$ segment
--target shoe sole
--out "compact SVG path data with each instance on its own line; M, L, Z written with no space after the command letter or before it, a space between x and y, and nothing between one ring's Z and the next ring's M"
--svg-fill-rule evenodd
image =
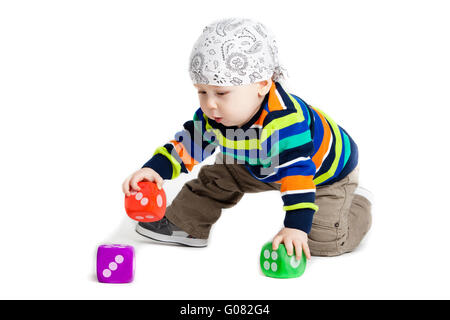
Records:
M374 200L374 196L372 192L365 188L359 186L355 189L354 194L355 194L359 195L365 198L372 204L373 204Z
M136 227L135 231L139 234L148 238L161 242L181 244L186 246L193 247L207 247L207 239L200 239L172 236L157 233L149 230L142 227L138 224Z

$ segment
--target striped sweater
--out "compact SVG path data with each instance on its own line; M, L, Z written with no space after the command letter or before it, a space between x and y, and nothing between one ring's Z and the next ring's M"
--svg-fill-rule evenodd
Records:
M314 213L319 208L315 203L316 186L328 185L345 177L356 167L358 160L358 149L351 137L327 115L317 108L311 106L295 95L286 92L279 82L273 82L269 92L265 97L257 113L245 124L239 128L235 126L227 127L210 119L198 108L193 119L184 123L183 130L177 133L174 139L156 149L152 158L142 166L151 168L160 174L163 179L174 179L182 173L189 173L198 164L213 154L218 146L223 153L239 160L255 178L263 182L273 182L281 184L280 191L283 204L283 209L286 213L284 221L285 227L301 229L306 233L310 232Z

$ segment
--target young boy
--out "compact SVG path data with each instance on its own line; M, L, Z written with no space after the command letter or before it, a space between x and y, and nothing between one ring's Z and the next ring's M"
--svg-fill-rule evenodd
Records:
M303 251L309 260L312 255L333 256L352 251L360 242L371 226L371 204L364 192L358 191L358 148L350 135L323 112L309 105L296 95L286 92L281 83L284 74L279 62L275 39L263 24L247 19L225 19L213 23L204 28L191 53L190 76L199 95L200 105L192 120L184 123L183 128L170 142L156 149L151 159L123 182L123 190L126 195L139 190L137 183L142 180L155 181L160 189L164 179L174 179L182 173L189 173L193 167L214 153L218 145L220 150L213 165L204 165L200 170L197 178L187 182L168 208L163 219L152 223L139 222L135 230L142 235L158 241L178 243L202 248L207 245L210 229L220 216L222 209L235 206L245 193L280 190L285 212L284 227L272 240L273 250L283 242L290 256L294 250L299 260Z

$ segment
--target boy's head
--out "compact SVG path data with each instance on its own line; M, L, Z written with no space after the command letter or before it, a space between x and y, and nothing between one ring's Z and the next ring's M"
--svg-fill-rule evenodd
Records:
M205 27L202 34L195 43L190 58L189 72L194 85L198 91L202 110L209 118L214 119L220 116L219 122L226 126L240 126L250 119L257 111L264 97L268 93L273 81L279 81L285 79L284 69L280 66L275 38L263 24L249 19L239 18L217 20Z

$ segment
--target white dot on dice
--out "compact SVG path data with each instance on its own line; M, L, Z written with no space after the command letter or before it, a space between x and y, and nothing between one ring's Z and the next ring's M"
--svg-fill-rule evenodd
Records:
M105 278L109 278L111 275L112 274L110 270L108 269L104 269L102 273Z
M269 271L270 265L269 261L265 261L264 263L264 267L267 271L268 269Z
M272 259L275 260L277 259L278 255L276 251L273 251L271 257L272 255Z
M264 252L264 256L267 260L270 256L270 254L269 250L266 249Z
M117 264L115 262L111 262L109 265L109 269L112 271L115 271L117 268Z
M292 256L290 260L290 263L293 268L297 268L299 265L301 261L302 260L296 260L295 256Z
M140 200L143 198L143 194L140 192L136 194L135 199L139 201Z
M156 202L157 200L157 206L160 207L162 206L163 202L163 200L161 195L157 195Z
M141 201L142 202L140 202L142 206L146 206L148 203L148 198L144 197Z
M120 264L124 261L124 257L122 255L118 255L115 257L115 261L119 264Z
M272 271L276 272L277 270L277 265L274 261L271 265L271 267Z

